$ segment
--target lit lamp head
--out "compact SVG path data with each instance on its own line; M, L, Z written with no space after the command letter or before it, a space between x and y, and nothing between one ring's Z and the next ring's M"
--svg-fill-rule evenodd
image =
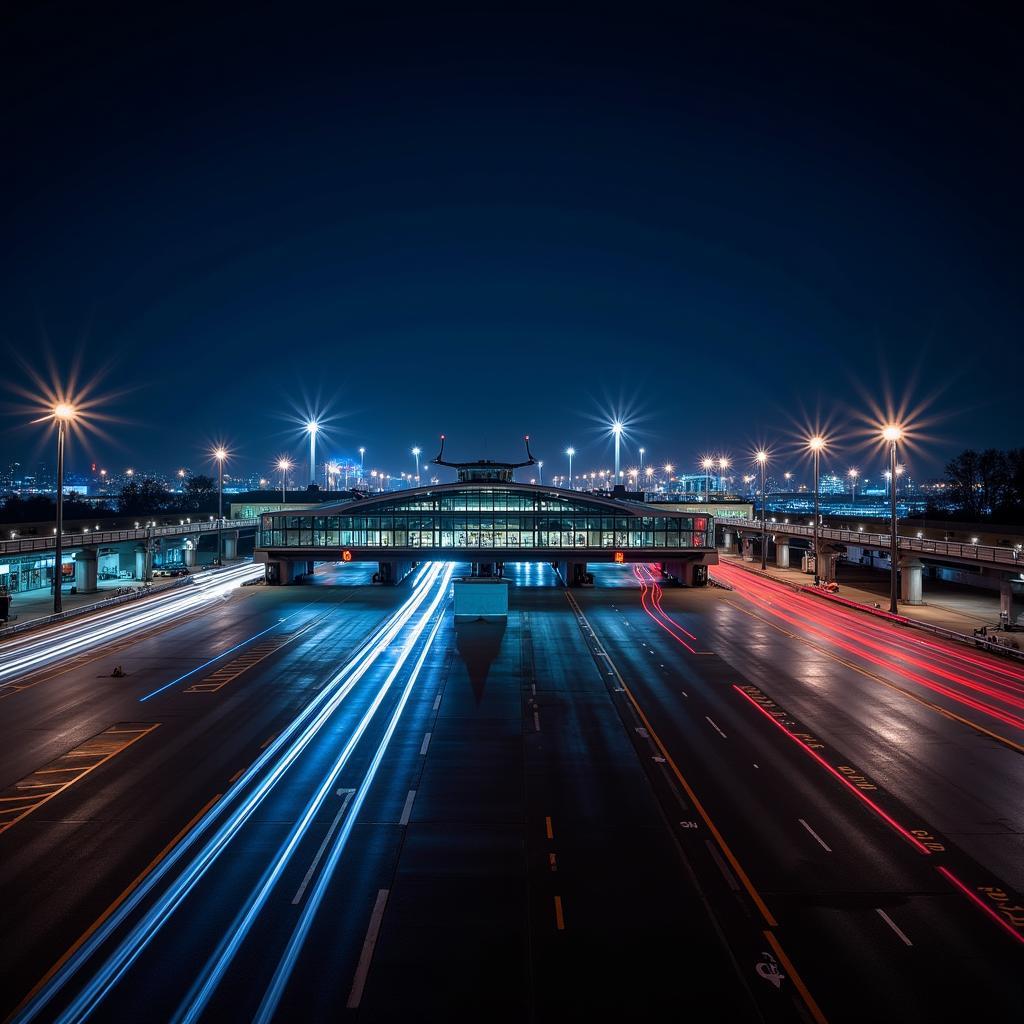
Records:
M711 457L707 457L702 460L701 465L703 469L708 470L712 469L714 466L714 461Z
M767 451L762 449L756 452L755 459L759 464L764 465L768 459L768 455Z
M826 447L826 439L820 435L815 435L807 440L807 447L812 451L820 451Z
M674 470L674 466L671 464L665 464L664 469L665 473L671 475Z
M613 434L617 435L621 435L623 428L623 424L619 421L614 421L612 424L612 430Z
M57 402L52 409L52 417L62 425L66 425L74 420L76 416L76 409L72 404L65 402Z
M576 453L574 447L570 447L566 449L565 454L570 457L574 456Z
M725 457L720 457L718 460L718 466L720 470L724 470L730 467L730 460Z
M222 445L213 450L213 458L219 462L225 461L228 456L227 450Z
M306 431L312 435L312 437L316 435L319 429L319 425L317 421L312 420L307 422L306 427Z
M412 453L413 455L418 457L421 453L421 449L417 446L416 446L412 448Z
M882 430L881 435L883 440L889 443L896 443L903 439L904 433L901 427L896 424L887 424Z

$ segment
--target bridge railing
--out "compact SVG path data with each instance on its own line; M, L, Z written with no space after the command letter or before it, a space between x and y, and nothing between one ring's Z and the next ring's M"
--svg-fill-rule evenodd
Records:
M258 518L216 520L173 526L143 527L130 529L69 533L62 534L62 545L65 549L89 546L98 546L163 537L179 537L187 535L216 532L221 529L255 528L259 522ZM0 556L53 551L55 546L55 535L21 538L0 542Z
M937 555L1010 566L1024 566L1024 553L1017 549L1000 546L933 540L897 534L898 549L902 552ZM829 527L819 527L819 540L834 540L858 546L888 549L891 534L845 530ZM767 533L813 538L814 533L813 526L804 526L793 524L781 524L768 522ZM742 523L725 523L725 528L750 532L760 532L760 522L746 521Z

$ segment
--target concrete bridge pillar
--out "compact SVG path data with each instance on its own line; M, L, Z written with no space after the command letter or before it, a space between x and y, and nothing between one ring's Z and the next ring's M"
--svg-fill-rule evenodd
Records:
M729 529L723 529L723 547L726 552L732 552L734 541L734 532Z
M75 553L75 585L77 593L94 593L98 591L97 580L97 548L84 548Z
M378 563L378 572L376 582L388 585L398 585L412 570L414 564L410 561L383 561Z
M742 556L744 561L754 561L754 544L752 535L743 535L741 541Z
M194 567L196 560L196 556L198 541L187 540L183 543L182 552L182 557L184 565L189 568Z
M790 551L789 540L786 538L777 537L775 541L775 556L776 566L780 568L789 568L790 564Z
M1015 582L1009 578L1000 578L1000 622L1009 625L1017 625L1021 594L1019 589L1015 589Z
M225 561L237 559L238 533L237 529L234 531L225 531L223 535L223 558Z
M135 578L143 581L151 579L152 567L152 555L147 545L139 544L135 549Z
M904 604L913 605L919 605L923 603L923 588L922 584L923 572L923 564L918 558L906 557L900 560L901 580L901 590L900 599Z

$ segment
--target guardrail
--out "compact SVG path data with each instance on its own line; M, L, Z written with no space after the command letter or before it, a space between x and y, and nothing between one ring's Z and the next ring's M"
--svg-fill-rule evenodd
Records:
M1020 568L1024 571L1024 553L1016 548L932 540L901 535L897 535L898 550L906 552L950 557ZM845 530L829 527L818 527L819 540L834 540L858 546L888 549L890 544L890 534ZM814 536L814 527L791 524L782 525L768 522L767 533L810 538ZM760 522L744 521L726 523L724 528L739 531L761 533Z
M135 529L100 531L62 534L62 545L65 550L76 548L144 540L160 537L178 537L194 534L206 534L222 530L255 528L258 524L258 518L216 520L173 526L143 527ZM21 538L0 542L0 556L53 551L55 547L55 535L50 536Z

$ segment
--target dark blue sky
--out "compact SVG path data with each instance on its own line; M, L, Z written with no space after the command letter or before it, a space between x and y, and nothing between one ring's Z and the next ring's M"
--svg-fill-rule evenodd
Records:
M4 234L0 330L9 381L29 384L16 355L44 374L47 351L63 373L79 356L85 377L106 366L98 394L128 391L108 404L125 421L72 450L73 465L197 466L211 438L226 438L252 472L301 442L285 418L316 399L336 415L333 450L344 455L365 444L374 463L398 469L413 442L432 454L438 432L448 432L453 458L518 456L517 437L528 430L552 465L572 442L584 463L609 464L597 418L617 407L634 415L634 443L685 466L707 449L740 455L761 439L779 448L819 414L845 436L872 400L930 404L911 468L925 475L957 448L1021 443L1021 27L957 4L890 6L695 5L553 15L547 6L506 14L332 15L296 4L269 9L35 4L4 19ZM43 439L8 409L0 439L0 457L31 455Z

